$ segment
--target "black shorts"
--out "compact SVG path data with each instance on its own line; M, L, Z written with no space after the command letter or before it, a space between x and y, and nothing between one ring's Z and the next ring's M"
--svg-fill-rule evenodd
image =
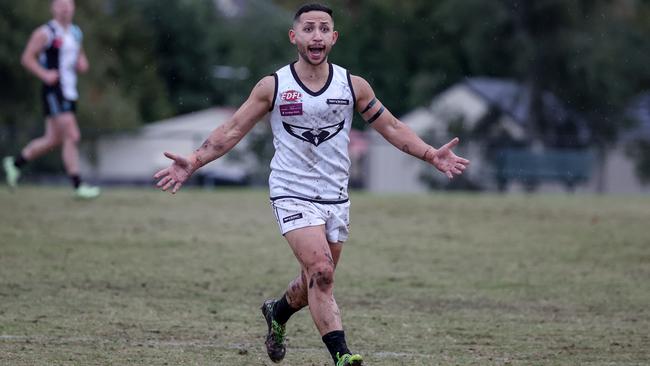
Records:
M45 87L42 94L43 108L44 113L46 117L53 117L65 112L69 112L76 113L76 101L69 100L64 97L62 92L59 87Z

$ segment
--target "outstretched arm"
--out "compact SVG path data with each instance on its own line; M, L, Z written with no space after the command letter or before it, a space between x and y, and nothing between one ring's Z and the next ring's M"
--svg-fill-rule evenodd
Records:
M456 175L460 175L469 164L469 160L459 157L450 150L459 143L459 139L455 138L438 149L427 144L405 124L392 115L375 96L374 92L368 82L359 76L352 76L351 79L356 97L357 110L368 123L374 128L390 143L404 152L431 164L451 179Z
M180 156L166 151L164 155L174 161L169 167L161 170L154 175L154 179L159 179L157 186L164 191L173 187L172 193L176 193L193 172L210 162L224 155L234 147L268 111L272 103L275 83L272 76L267 76L260 80L247 99L229 120L215 129L200 147L187 157Z

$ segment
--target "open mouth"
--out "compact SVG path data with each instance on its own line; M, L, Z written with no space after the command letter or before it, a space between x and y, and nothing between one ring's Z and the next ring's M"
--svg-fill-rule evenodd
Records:
M317 45L315 46L309 46L308 49L310 57L314 58L318 58L322 55L324 54L325 48L325 47L321 45Z

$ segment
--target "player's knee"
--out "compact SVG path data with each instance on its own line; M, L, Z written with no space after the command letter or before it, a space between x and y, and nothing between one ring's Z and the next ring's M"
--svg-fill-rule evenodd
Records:
M80 135L81 134L77 133L72 132L74 133L69 133L65 135L64 139L64 143L71 144L78 144L80 140Z
M326 291L330 289L333 285L334 281L334 267L332 263L324 261L326 262L319 263L313 266L310 271L309 285L308 285L310 289L315 288L315 287L322 291Z
M47 150L51 150L57 147L61 144L62 140L57 137L53 136L46 136L45 139L46 148Z

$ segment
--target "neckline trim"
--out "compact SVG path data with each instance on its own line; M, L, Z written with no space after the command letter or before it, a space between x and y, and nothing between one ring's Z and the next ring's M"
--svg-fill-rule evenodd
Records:
M330 85L333 78L333 68L332 64L328 61L329 71L328 69L329 74L326 82L323 87L319 90L315 92L310 89L302 82L297 73L294 66L297 61L290 64L290 68L292 75L295 80L304 91L308 94L312 96L318 96L322 94L327 90Z

